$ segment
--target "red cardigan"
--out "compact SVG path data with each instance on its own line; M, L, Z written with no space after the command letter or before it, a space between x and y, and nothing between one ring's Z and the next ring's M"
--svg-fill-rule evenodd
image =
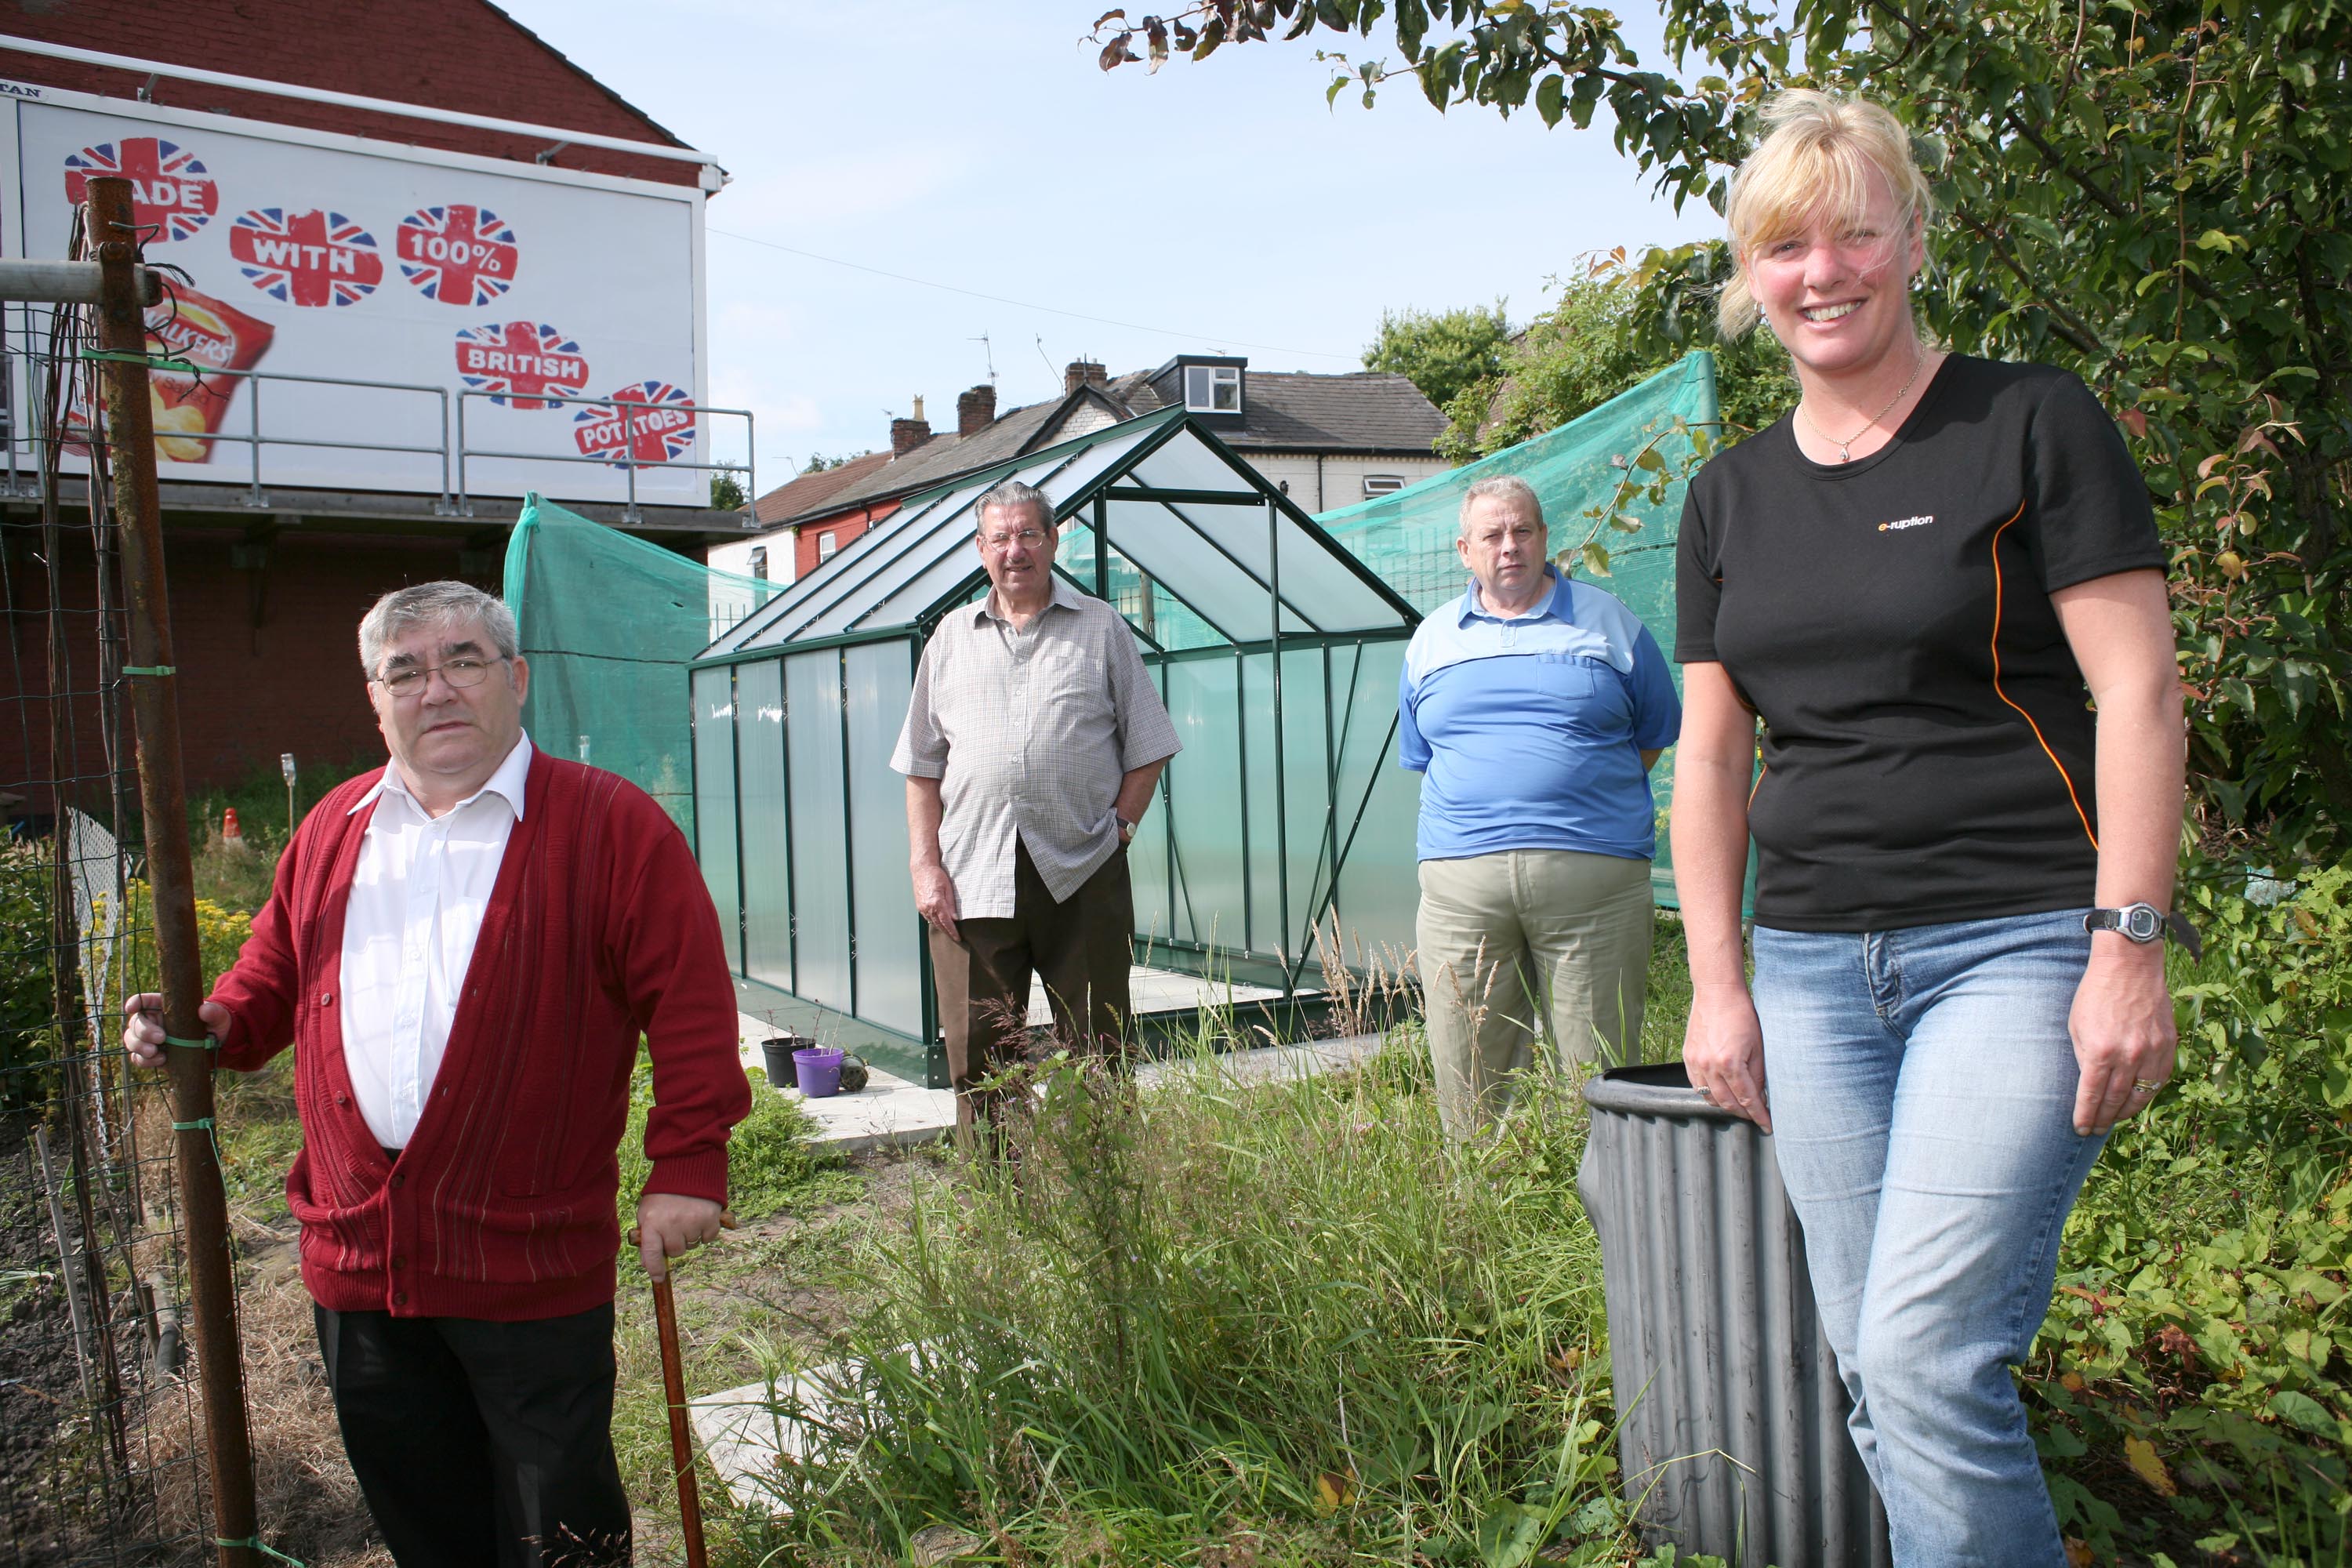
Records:
M344 782L308 815L278 866L272 897L213 997L229 1011L220 1065L249 1071L294 1045L297 1103L305 1142L286 1180L306 1286L326 1309L515 1321L571 1314L609 1302L615 1290L617 1160L640 1034L650 1043L656 1100L644 1134L654 1191L726 1201L728 1133L751 1104L740 1058L734 994L718 920L694 858L678 829L651 798L616 775L532 751L524 802L497 874L438 1074L396 1167L386 1160L353 1098L341 1044L340 965L348 895L372 807L351 813L382 770Z

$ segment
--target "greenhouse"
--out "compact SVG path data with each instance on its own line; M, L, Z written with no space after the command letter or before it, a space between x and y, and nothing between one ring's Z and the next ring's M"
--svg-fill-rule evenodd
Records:
M1139 1025L1150 1030L1153 995L1187 1026L1209 995L1286 1009L1321 990L1325 961L1397 968L1412 941L1417 780L1393 765L1397 679L1416 612L1286 498L1180 409L1168 409L978 472L909 500L814 574L731 626L692 666L696 845L751 1012L859 1049L903 1075L944 1082L927 949L910 888L903 781L888 766L925 639L942 616L985 595L973 504L996 481L1017 477L1048 494L1062 531L1055 569L1075 585L1121 608L1185 745L1162 775L1156 807L1131 847Z

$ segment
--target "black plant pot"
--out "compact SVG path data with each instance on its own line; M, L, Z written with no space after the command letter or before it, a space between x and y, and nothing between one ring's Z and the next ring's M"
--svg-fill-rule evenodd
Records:
M761 1045L766 1074L772 1087L780 1089L797 1089L793 1052L812 1046L814 1041L787 1029L762 1040Z

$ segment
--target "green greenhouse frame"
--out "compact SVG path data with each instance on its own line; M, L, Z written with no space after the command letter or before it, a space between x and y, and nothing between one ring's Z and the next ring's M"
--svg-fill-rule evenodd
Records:
M1059 574L1122 610L1185 745L1161 777L1156 810L1130 848L1137 963L1276 994L1290 1008L1318 994L1322 963L1398 969L1411 942L1417 779L1395 766L1398 676L1417 613L1277 489L1181 408L1171 408L1011 460L911 498L814 573L729 629L691 665L696 849L730 943L744 1009L863 1051L889 1069L939 1087L946 1081L929 958L909 882L903 782L888 766L925 639L944 616L985 594L972 507L986 489L1009 477L1035 485L1054 501Z

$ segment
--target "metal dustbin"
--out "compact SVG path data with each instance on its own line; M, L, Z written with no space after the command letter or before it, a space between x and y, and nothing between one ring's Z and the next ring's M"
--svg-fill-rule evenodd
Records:
M1738 1568L1892 1568L1884 1512L1845 1426L1851 1404L1817 1319L1801 1230L1786 1196L1769 1141L1752 1124L1701 1100L1679 1062L1610 1069L1584 1084L1591 1127L1577 1184L1601 1243L1623 1492L1648 1542L1719 1556Z

